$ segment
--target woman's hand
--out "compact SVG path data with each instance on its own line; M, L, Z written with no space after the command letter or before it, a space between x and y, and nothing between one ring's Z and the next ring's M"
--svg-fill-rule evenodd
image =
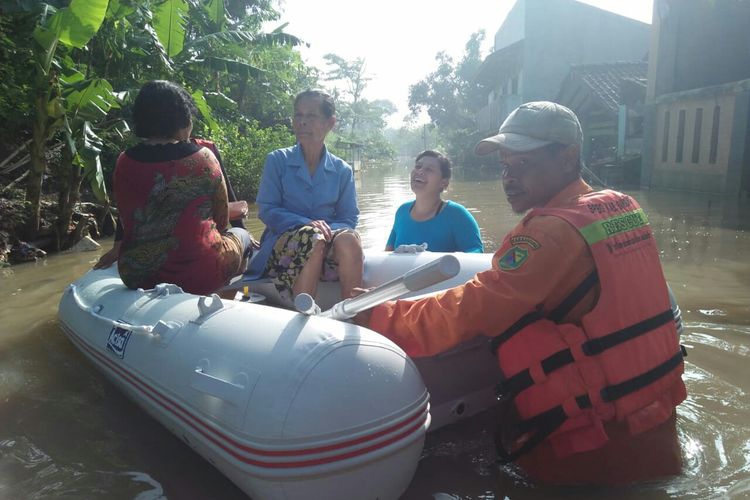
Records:
M115 241L112 248L100 257L93 267L93 269L102 269L110 267L114 263L118 260L119 256L121 243L120 241Z
M248 211L248 203L244 200L239 200L241 201L228 202L229 212L229 219L232 220L243 219L247 217Z
M332 232L329 226L326 221L322 220L314 220L309 224L313 227L319 229L322 233L326 242L330 243L332 239Z

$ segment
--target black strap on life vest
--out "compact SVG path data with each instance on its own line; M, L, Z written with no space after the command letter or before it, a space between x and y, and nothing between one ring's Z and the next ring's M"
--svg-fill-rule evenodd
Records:
M500 438L501 432L496 432L495 443L499 462L504 464L509 463L514 461L540 444L564 423L568 417L561 405L559 405L528 419L518 422L519 435L532 434L523 443L520 447L514 450L508 450ZM591 408L592 404L590 398L584 394L575 398L576 403L581 410Z
M532 434L518 449L511 451L507 450L500 439L496 436L495 442L499 459L503 463L514 461L519 457L533 449L562 425L568 417L561 404L544 412L516 423L520 435ZM680 350L673 356L653 369L624 382L603 388L599 393L605 402L612 402L644 387L664 376L681 363L683 358L688 355L683 345ZM591 408L592 404L588 395L582 395L575 398L577 404L580 410Z
M496 354L498 348L522 329L531 324L544 318L540 312L534 311L523 316L506 330L500 334L492 338L489 342L490 348L493 354Z
M513 398L522 391L532 386L534 382L529 369L525 369L513 375L502 380L496 385L496 394L498 398ZM574 361L572 353L569 349L564 349L546 358L540 362L542 369L546 375Z
M683 358L687 356L687 352L682 344L679 351L669 359L650 370L618 384L611 385L601 389L600 394L604 402L611 402L643 388L662 377L666 375L681 363Z
M615 346L639 336L670 322L674 322L674 314L671 308L658 314L625 328L598 338L591 339L583 343L582 348L585 354L590 356L599 354Z
M556 323L560 323L565 317L586 295L599 281L598 273L595 268L556 308L547 315L547 318Z
M599 281L598 272L594 270L553 310L549 313L546 317L558 324L575 306ZM519 331L535 321L543 318L540 312L534 311L523 316L505 331L490 340L490 348L493 354L496 354L498 348L512 337Z
M670 309L625 328L595 339L590 339L582 344L582 351L588 356L598 355L606 350L651 331L675 319ZM532 386L534 382L529 369L527 368L499 382L495 389L499 398L514 397L522 391ZM545 375L573 362L574 358L571 350L567 348L555 353L542 360L540 364ZM658 375L653 378L649 378L645 384L630 391L630 393L652 382L662 375Z
M510 451L506 449L498 432L495 439L499 462L509 463L536 447L560 427L568 418L562 406L558 405L538 415L516 423L520 435L531 434L518 449ZM582 344L582 351L588 356L598 355L609 349L660 327L675 319L673 313L670 309L625 328L595 339L590 339ZM611 402L643 388L664 376L678 366L687 352L681 345L681 350L669 359L650 370L618 384L605 387L599 392L603 402ZM511 400L522 391L532 386L534 382L529 369L526 369L501 381L496 388L498 399ZM572 352L569 348L554 353L540 362L541 368L546 375L575 361ZM491 341L491 345L494 351L504 342L537 319L541 319L541 314L534 312L523 317L505 332ZM591 287L593 278L590 274L573 293L579 295L579 301ZM592 407L590 398L586 395L575 397L580 410ZM577 303L565 299L564 303L573 305L559 306L556 310L563 311L556 317L561 318ZM585 290L582 294L578 290Z
M538 415L516 423L520 435L531 434L520 447L512 451L506 449L501 438L501 433L496 433L495 441L499 460L503 463L512 462L538 445L562 425L568 418L562 406L558 405ZM582 344L582 351L588 356L598 355L609 349L660 327L670 321L675 321L674 314L671 308L646 319L601 337L590 339ZM621 383L601 388L600 395L603 401L612 402L631 393L643 388L669 373L673 369L677 367L687 353L683 345L681 351L654 368ZM554 309L545 317L556 323L560 323L565 317L592 289L599 281L598 272L594 270ZM534 382L529 369L525 369L518 373L499 382L495 388L499 400L511 402L520 392L532 386ZM490 350L496 355L498 348L521 330L535 321L544 319L540 312L536 311L525 315L505 331L490 340ZM545 376L575 361L571 349L565 348L541 360L540 364ZM592 404L588 395L582 395L575 398L580 409L591 408Z

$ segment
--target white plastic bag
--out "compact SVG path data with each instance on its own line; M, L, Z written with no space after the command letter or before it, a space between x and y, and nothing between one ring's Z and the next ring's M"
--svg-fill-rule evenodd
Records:
M428 244L425 242L421 244L404 244L400 245L393 250L394 253L408 253L410 254L415 253L419 253L427 250Z

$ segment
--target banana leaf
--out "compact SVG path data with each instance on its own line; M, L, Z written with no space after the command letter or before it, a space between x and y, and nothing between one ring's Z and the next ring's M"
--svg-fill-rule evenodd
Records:
M111 108L118 108L119 104L116 96L110 84L106 79L95 79L78 82L65 88L62 93L65 99L67 113L73 120L78 119L93 122L100 121L106 117Z
M103 203L109 203L109 200L104 179L104 175L101 163L101 151L103 147L103 141L94 131L92 124L87 121L83 123L82 132L82 143L75 158L75 163L83 169L83 176L89 183L96 198Z
M185 23L188 13L188 4L183 0L167 0L153 6L153 27L168 57L173 58L183 50L185 35Z

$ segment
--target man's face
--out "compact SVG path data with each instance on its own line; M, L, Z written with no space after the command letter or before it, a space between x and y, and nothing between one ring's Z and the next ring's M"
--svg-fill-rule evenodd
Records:
M572 155L569 147L554 144L527 152L515 152L500 149L500 165L502 169L503 187L508 201L514 212L521 214L532 208L544 206L563 188L572 180L570 166Z
M322 103L320 99L315 97L299 99L295 107L293 121L293 128L298 141L302 144L322 145L328 132L332 129L335 123L335 117L326 117L322 110Z

